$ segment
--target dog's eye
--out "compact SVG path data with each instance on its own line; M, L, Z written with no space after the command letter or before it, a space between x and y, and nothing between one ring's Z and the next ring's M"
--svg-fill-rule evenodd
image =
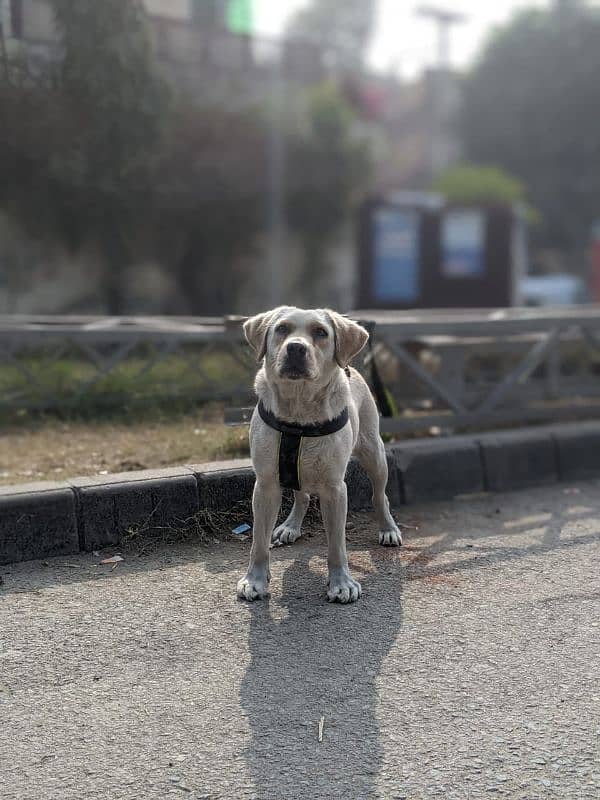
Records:
M279 323L275 328L275 334L284 336L290 333L290 327L288 324L284 323Z
M328 331L324 328L320 327L314 329L313 334L315 338L327 338L329 334L328 335Z

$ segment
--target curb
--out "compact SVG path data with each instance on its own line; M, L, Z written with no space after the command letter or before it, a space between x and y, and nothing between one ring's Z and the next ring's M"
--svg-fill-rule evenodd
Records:
M184 524L201 511L226 512L238 503L249 499L255 480L249 459L74 479L59 483L42 483L0 487L0 564L4 564L91 551L120 543L124 534L132 528L149 532ZM600 477L600 422L589 422L398 443L387 447L389 473L388 496L393 509L411 503L451 499L460 495L527 488L554 483ZM367 476L356 461L352 459L347 474L350 510L357 510L370 506L371 489Z

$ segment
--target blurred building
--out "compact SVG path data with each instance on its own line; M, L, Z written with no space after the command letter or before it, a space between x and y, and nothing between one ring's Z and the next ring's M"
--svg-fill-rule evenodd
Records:
M297 89L330 80L340 83L361 121L362 130L369 136L375 148L380 166L378 182L384 188L426 188L434 174L460 159L461 149L457 121L460 109L460 83L457 75L446 69L430 70L414 82L405 82L395 77L345 71L344 65L326 45L299 39L281 41L252 35L252 0L144 0L148 15L151 34L161 68L172 83L200 99L236 104L266 102L273 91L273 72L277 70L279 79ZM0 0L0 19L3 23L4 38L8 49L22 48L34 68L41 69L53 55L56 39L51 7L48 0ZM286 93L287 102L294 99L292 91Z
M286 43L252 35L252 0L143 0L148 12L150 31L159 63L167 77L177 86L202 99L259 102L270 90L272 66L275 61L280 63L287 79L296 83L313 83L326 78L331 72L326 66L327 56L317 46L306 43ZM0 20L4 20L3 37L9 52L21 51L34 71L42 69L55 55L56 35L51 6L49 0L0 0Z
M47 60L51 47L55 37L52 11L48 3L35 0L0 0L0 21L2 21L2 29L4 44L10 56L26 44L28 57L33 63L37 63L39 59Z
M159 62L165 72L176 84L198 95L216 85L226 97L242 90L253 99L268 91L273 62L279 60L285 80L297 85L309 85L328 79L345 82L349 97L369 126L384 125L386 138L394 141L392 158L401 179L414 180L455 160L460 151L455 123L460 103L460 90L457 76L446 70L430 70L420 79L409 84L394 77L371 75L345 74L344 65L327 44L298 39L282 41L252 35L252 0L143 0L148 13L151 34ZM49 0L0 0L0 19L3 23L5 41L9 47L20 46L34 63L42 63L52 56L56 33ZM423 170L421 163L430 165Z

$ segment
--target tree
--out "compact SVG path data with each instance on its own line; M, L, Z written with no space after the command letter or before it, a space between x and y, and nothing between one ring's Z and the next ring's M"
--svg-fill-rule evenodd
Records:
M300 239L304 257L302 284L305 302L310 303L318 299L321 281L327 271L326 252L335 234L349 217L359 194L368 184L371 168L369 153L365 143L353 137L352 124L353 118L349 107L332 86L327 85L314 91L309 98L304 128L291 139L288 150L289 177L287 213L290 226Z
M526 203L526 188L522 181L505 171L497 167L466 164L447 169L437 176L432 185L433 191L440 193L450 202L467 204L486 203L493 203L520 204L525 210L530 221L539 221L539 214Z
M265 209L265 124L258 115L249 111L227 111L217 107L200 106L182 101L172 110L165 134L165 145L156 170L152 214L154 234L154 251L174 276L180 292L178 310L191 314L217 315L231 313L238 292L243 285L244 272L241 257L250 251L257 235L264 227Z
M139 2L53 0L62 49L55 68L46 72L47 80L0 80L0 207L37 238L96 250L105 266L101 296L109 313L120 313L125 307L126 274L129 266L147 259L160 263L170 274L180 298L168 308L188 313L215 314L230 312L244 284L244 259L266 227L266 120L258 112L197 104L187 96L170 96L157 76ZM369 159L364 145L354 137L352 114L335 89L327 87L315 92L298 114L298 125L288 132L287 205L290 227L303 243L307 281L316 289L326 264L325 255L338 229L348 219L355 197L368 180Z
M154 165L161 146L161 131L168 104L166 88L156 73L142 5L136 0L124 3L120 0L77 0L52 0L60 43L60 56L55 66L49 65L43 79L15 79L9 71L0 89L0 112L4 123L0 132L0 203L28 229L76 248L83 243L95 245L105 266L102 291L108 312L121 313L124 304L123 276L134 256L134 242L152 190Z
M153 163L160 145L162 121L165 115L167 99L165 86L157 74L142 3L137 0L104 0L100 4L94 0L52 0L63 53L59 70L60 84L78 134L56 165L57 177L73 199L80 201L82 213L77 215L78 235L96 239L106 265L104 292L109 313L120 313L123 308L123 275L132 257L131 242L136 219L145 204L143 199L151 188Z
M339 62L344 67L357 68L361 67L376 18L377 0L313 0L311 5L298 11L289 24L287 32L288 37L304 39L317 44L324 50L334 50Z
M265 124L258 114L199 105L187 97L171 98L156 73L140 7L136 2L56 0L56 14L63 48L55 68L47 71L41 81L20 78L0 84L0 206L35 238L61 243L73 249L85 245L97 251L104 266L102 298L108 313L120 313L126 305L126 274L130 265L145 259L156 261L172 276L176 299L164 298L171 308L187 313L219 314L229 312L241 283L240 254L248 250L264 222Z
M523 12L492 36L466 81L463 120L466 154L471 161L495 164L511 172L527 185L532 202L540 210L542 221L537 235L548 245L570 251L581 251L589 234L590 226L600 211L600 139L597 134L600 110L600 11L580 3L556 3L551 9Z

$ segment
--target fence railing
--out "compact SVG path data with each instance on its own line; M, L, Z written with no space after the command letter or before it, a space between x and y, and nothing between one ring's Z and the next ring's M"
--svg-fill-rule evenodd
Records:
M363 312L375 325L375 355L382 378L400 408L397 416L382 419L382 430L390 432L424 431L435 427L449 430L478 429L506 424L521 424L551 420L590 418L600 415L600 309L582 306L548 309L449 310L409 313Z
M359 366L370 380L372 357L397 410L394 416L381 418L382 432L399 433L480 429L505 425L600 416L600 308L586 306L555 309L441 310L410 312L359 311L352 315L373 327L373 351L366 351ZM91 401L99 405L144 403L149 396L182 397L198 403L215 400L240 407L251 402L255 360L243 338L240 318L88 317L0 317L0 409L70 410Z
M249 401L252 395L252 379L255 363L244 342L239 321L217 318L109 317L0 317L0 408L52 411L115 405L143 405L145 401L185 399L189 402L198 403L215 400L237 403Z

